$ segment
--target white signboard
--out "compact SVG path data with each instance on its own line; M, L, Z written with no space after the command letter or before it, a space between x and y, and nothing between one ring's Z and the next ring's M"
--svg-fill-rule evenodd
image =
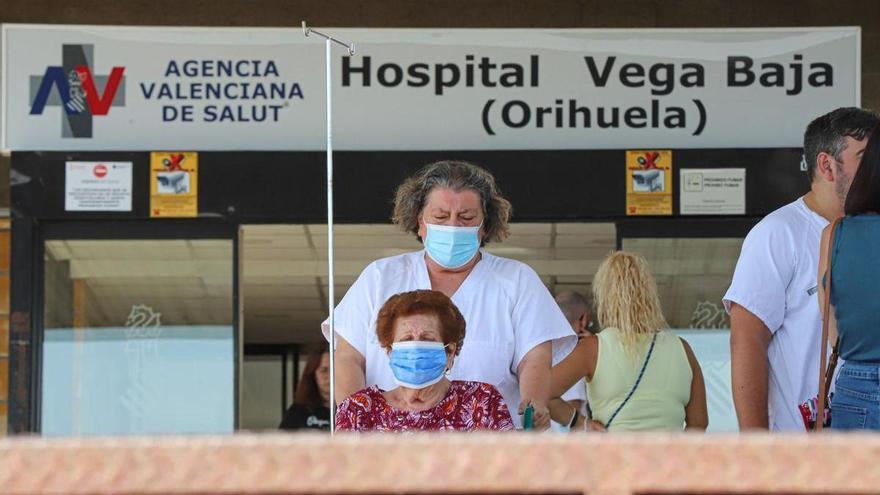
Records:
M358 54L351 56L341 48L333 51L334 139L338 150L430 150L799 147L806 123L834 107L859 105L860 28L836 28L647 30L531 29L325 29L341 39L357 42ZM325 143L324 43L298 29L250 29L3 25L3 148L18 150L323 150Z
M69 161L66 164L65 187L65 211L111 211L116 212L132 210L132 162L101 162Z
M680 211L682 215L745 215L745 180L746 170L742 168L732 168L728 169L680 169Z

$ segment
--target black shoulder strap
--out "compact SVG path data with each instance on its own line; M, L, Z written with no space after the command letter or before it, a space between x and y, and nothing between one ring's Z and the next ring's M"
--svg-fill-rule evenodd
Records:
M651 357L657 338L657 334L655 331L644 362L637 378L632 388L628 394L611 416L605 425L606 428L610 427L613 421L625 405L630 399L636 390L643 376Z

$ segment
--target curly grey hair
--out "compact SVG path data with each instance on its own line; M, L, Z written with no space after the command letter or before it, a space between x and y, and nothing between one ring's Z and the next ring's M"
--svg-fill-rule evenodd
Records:
M468 189L476 192L480 196L484 215L483 228L485 233L482 244L489 242L500 242L509 235L509 221L512 211L511 203L502 196L491 173L470 163L462 161L439 161L425 166L415 174L404 180L396 190L392 221L405 231L415 234L418 240L423 241L418 234L420 216L430 193L437 187L449 188L457 192Z

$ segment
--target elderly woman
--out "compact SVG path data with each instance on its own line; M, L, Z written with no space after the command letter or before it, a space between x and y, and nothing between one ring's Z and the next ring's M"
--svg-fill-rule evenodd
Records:
M499 192L493 176L482 169L466 162L443 161L427 165L399 186L395 199L393 221L424 244L424 250L374 261L363 271L335 310L336 332L339 336L336 357L336 400L340 401L366 386L376 385L388 391L395 384L387 352L377 339L374 325L380 306L393 294L420 289L436 290L450 297L463 314L469 329L462 351L451 377L456 380L487 382L498 388L510 409L522 413L527 404L534 406L535 429L546 429L549 425L548 397L551 365L569 353L576 344L576 336L537 274L525 264L493 255L480 248L489 242L501 241L507 236L511 205ZM520 415L514 415L515 424L520 422ZM325 337L330 332L324 322Z
M599 267L593 281L593 291L598 321L603 330L597 335L584 337L570 356L553 369L551 396L558 397L581 378L586 377L589 400L595 422L586 423L589 429L616 431L636 431L653 430L680 431L684 429L705 430L708 423L705 387L700 367L690 347L684 340L665 330L667 325L661 310L656 284L648 269L647 263L642 257L623 252L615 252L608 256ZM561 401L553 400L553 416L579 424L578 413ZM568 408L567 414L556 408Z
M376 332L379 343L390 358L390 369L398 387L385 391L374 385L355 393L343 401L336 414L336 426L339 431L396 431L441 430L469 431L478 429L487 430L512 430L513 425L509 411L497 389L489 384L470 381L451 381L447 378L465 339L465 319L448 297L438 291L418 290L392 296L380 309L376 325Z

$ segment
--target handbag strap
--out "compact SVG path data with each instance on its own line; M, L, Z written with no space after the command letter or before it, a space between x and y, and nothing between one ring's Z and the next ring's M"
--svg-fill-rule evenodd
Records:
M814 431L819 432L824 428L825 408L827 401L827 392L837 363L839 338L834 344L829 365L826 365L827 350L829 338L830 312L830 298L832 286L832 273L833 249L836 230L842 218L838 218L832 223L827 243L826 256L826 269L823 282L825 286L823 301L823 310L820 355L819 382L819 392L817 398L816 418Z
M613 421L624 406L632 396L636 390L644 374L656 343L657 334L655 331L644 362L635 382L629 393L613 413L605 425L605 429L609 428Z

